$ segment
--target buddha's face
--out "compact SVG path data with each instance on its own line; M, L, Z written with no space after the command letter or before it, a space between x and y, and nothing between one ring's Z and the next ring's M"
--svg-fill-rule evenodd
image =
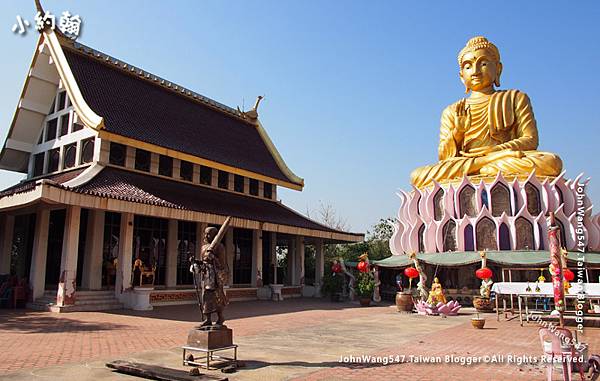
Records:
M502 64L496 60L492 54L486 49L476 49L465 54L462 61L462 65L460 69L460 77L467 88L473 91L480 91L488 89L493 89L494 83L498 79L502 69Z

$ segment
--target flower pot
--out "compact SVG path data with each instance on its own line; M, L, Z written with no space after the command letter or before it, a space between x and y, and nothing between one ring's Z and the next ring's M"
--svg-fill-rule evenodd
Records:
M396 298L395 298L397 310L399 312L412 312L414 304L413 303L412 296L410 292L397 292L396 294Z
M473 327L477 329L483 329L483 328L485 324L485 318L472 318L471 321Z
M473 300L473 305L479 313L480 312L493 312L493 306L489 298L479 297L474 297Z
M369 306L371 302L371 298L369 297L360 297L359 301L361 306L363 307L367 307Z

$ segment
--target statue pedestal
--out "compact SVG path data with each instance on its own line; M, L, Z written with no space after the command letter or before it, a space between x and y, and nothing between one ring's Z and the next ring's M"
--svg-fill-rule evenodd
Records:
M237 345L233 344L233 337L232 330L224 326L219 327L207 327L199 329L193 329L189 331L187 343L183 348L183 364L188 365L204 367L205 369L209 369L219 368L227 366L237 366ZM214 353L228 350L233 351L233 357L226 357L222 355L217 355ZM199 351L202 355L196 356L192 353L198 353ZM213 364L213 368L211 368L211 361Z
M221 328L208 327L208 329L191 329L188 334L187 346L199 348L203 348L209 350L232 346L233 345L232 330L224 326L220 327Z

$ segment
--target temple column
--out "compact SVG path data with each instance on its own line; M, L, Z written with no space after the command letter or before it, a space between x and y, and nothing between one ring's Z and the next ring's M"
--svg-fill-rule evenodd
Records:
M288 285L296 285L297 283L296 265L297 261L296 245L296 241L293 237L292 239L288 239L287 258L287 267Z
M103 210L96 210L94 209L89 211L89 219L87 227L85 251L84 258L82 280L82 288L93 290L99 290L102 286L102 254L104 235L105 213Z
M81 211L81 207L77 206L68 206L66 210L65 227L63 239L60 274L57 297L57 306L61 307L75 304L75 296L78 254L79 234Z
M46 268L47 254L49 228L50 210L42 207L36 214L36 224L34 234L34 241L33 245L29 281L31 292L31 300L34 301L44 295L45 289Z
M305 248L304 237L300 236L297 236L295 245L296 253L296 285L304 286L305 270Z
M121 213L120 231L118 248L119 248L118 260L115 287L115 292L118 298L126 290L131 289L132 285L131 283L132 267L133 245L134 215L133 213Z
M167 252L166 265L166 277L165 281L166 287L175 287L177 283L177 278L178 236L178 220L170 219L168 222Z
M323 243L323 239L319 238L316 242L315 247L315 284L314 282L315 290L315 296L321 297L320 291L324 275L324 262Z
M13 239L14 231L14 222L15 218L13 215L5 214L0 218L0 222L2 222L0 241L0 274L10 274L11 256Z
M274 284L278 284L277 273L278 267L276 247L277 247L277 233L275 232L271 232L270 249L269 255L271 256L271 265L273 273L273 277L271 279L271 283Z
M225 246L228 265L230 273L229 274L229 284L230 288L233 284L234 280L233 268L234 270L234 258L235 252L233 236L233 228L229 228L226 234L225 239Z
M262 287L263 285L263 245L262 237L263 231L259 229L253 230L252 262L252 267L253 271L251 275L251 285L254 287Z

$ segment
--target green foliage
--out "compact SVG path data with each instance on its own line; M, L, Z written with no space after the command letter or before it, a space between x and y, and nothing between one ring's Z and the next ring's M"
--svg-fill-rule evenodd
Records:
M370 271L365 273L359 273L357 282L355 288L355 290L359 297L364 298L371 298L374 290L375 284L373 275Z
M334 275L330 269L332 264L328 262L325 273L323 277L323 284L321 288L321 291L323 294L330 295L337 293L341 293L343 289L344 283L344 274L336 274Z

